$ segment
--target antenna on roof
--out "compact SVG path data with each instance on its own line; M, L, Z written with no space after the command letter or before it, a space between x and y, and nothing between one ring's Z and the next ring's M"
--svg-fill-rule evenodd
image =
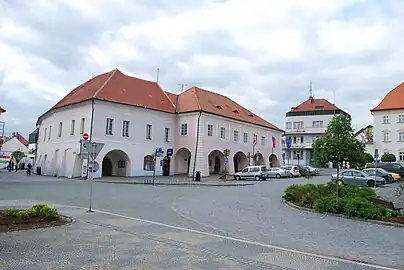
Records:
M310 79L309 90L309 99L313 99L313 93L312 82Z
M336 100L335 95L335 88L333 91L333 98L334 112L334 117L336 114L336 106L335 103L336 105L335 98Z
M178 83L179 86L181 86L181 94L184 90L184 86L187 86L187 84L182 84Z
M156 75L156 81L158 84L159 80L159 68L157 68Z

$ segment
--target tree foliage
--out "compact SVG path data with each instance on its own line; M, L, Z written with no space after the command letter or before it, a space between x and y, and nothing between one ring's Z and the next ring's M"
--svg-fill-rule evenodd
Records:
M364 153L364 162L366 163L370 163L374 162L374 160L373 156L369 153Z
M25 157L25 156L24 152L20 151L14 151L14 153L13 151L11 155L16 159L17 163L18 162L24 157Z
M315 159L317 164L324 165L329 162L335 162L341 167L345 161L356 165L364 162L364 153L365 145L355 138L353 129L351 125L351 119L341 115L333 118L329 124L326 132L323 136L316 140L313 146Z
M396 158L394 154L388 153L384 153L381 158L381 161L384 162L395 162L396 160Z

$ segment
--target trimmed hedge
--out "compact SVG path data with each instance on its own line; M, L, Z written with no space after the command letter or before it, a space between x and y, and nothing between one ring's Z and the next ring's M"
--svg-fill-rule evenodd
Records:
M311 184L303 185L293 185L288 187L285 191L283 198L287 201L299 206L313 209L321 213L326 212L338 214L343 214L350 217L355 217L378 220L382 220L391 214L382 206L374 204L372 200L376 198L376 194L374 190L370 188L364 188L352 186L339 186L333 183L329 183L327 184L315 185Z
M55 220L59 218L59 214L56 208L52 208L45 204L37 204L26 210L18 210L14 208L5 209L5 210L1 212L1 215L5 216L21 218L21 219L25 219L33 217L37 217L42 218L49 220Z

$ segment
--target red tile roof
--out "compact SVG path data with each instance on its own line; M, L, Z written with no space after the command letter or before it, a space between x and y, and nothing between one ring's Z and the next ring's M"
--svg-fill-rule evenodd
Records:
M0 113L2 113L6 112L6 110L0 106Z
M404 82L403 82L386 94L386 95L383 99L375 108L371 109L371 111L378 111L389 110L400 109L404 109Z
M22 135L18 134L17 133L16 137L23 145L28 146L29 144L28 142Z
M324 111L328 111L339 110L339 108L325 99L323 98L316 99L312 98L310 98L305 101L297 106L291 108L291 112L302 112L317 111L321 110Z
M65 97L54 106L50 110L74 104L88 100L95 99L148 108L161 111L173 113L182 113L194 111L202 111L246 122L281 131L282 130L244 108L229 98L219 94L195 87L189 89L178 95L178 107L177 104L177 95L162 90L158 83L144 80L139 78L128 76L116 69L112 71L99 75L75 88Z

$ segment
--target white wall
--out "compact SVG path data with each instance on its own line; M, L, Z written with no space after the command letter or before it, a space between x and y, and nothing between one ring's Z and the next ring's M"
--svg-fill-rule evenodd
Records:
M28 147L23 144L15 137L14 137L9 140L5 142L2 146L2 147L1 151L7 153L11 153L15 151L21 151L25 153L29 152L28 151Z

